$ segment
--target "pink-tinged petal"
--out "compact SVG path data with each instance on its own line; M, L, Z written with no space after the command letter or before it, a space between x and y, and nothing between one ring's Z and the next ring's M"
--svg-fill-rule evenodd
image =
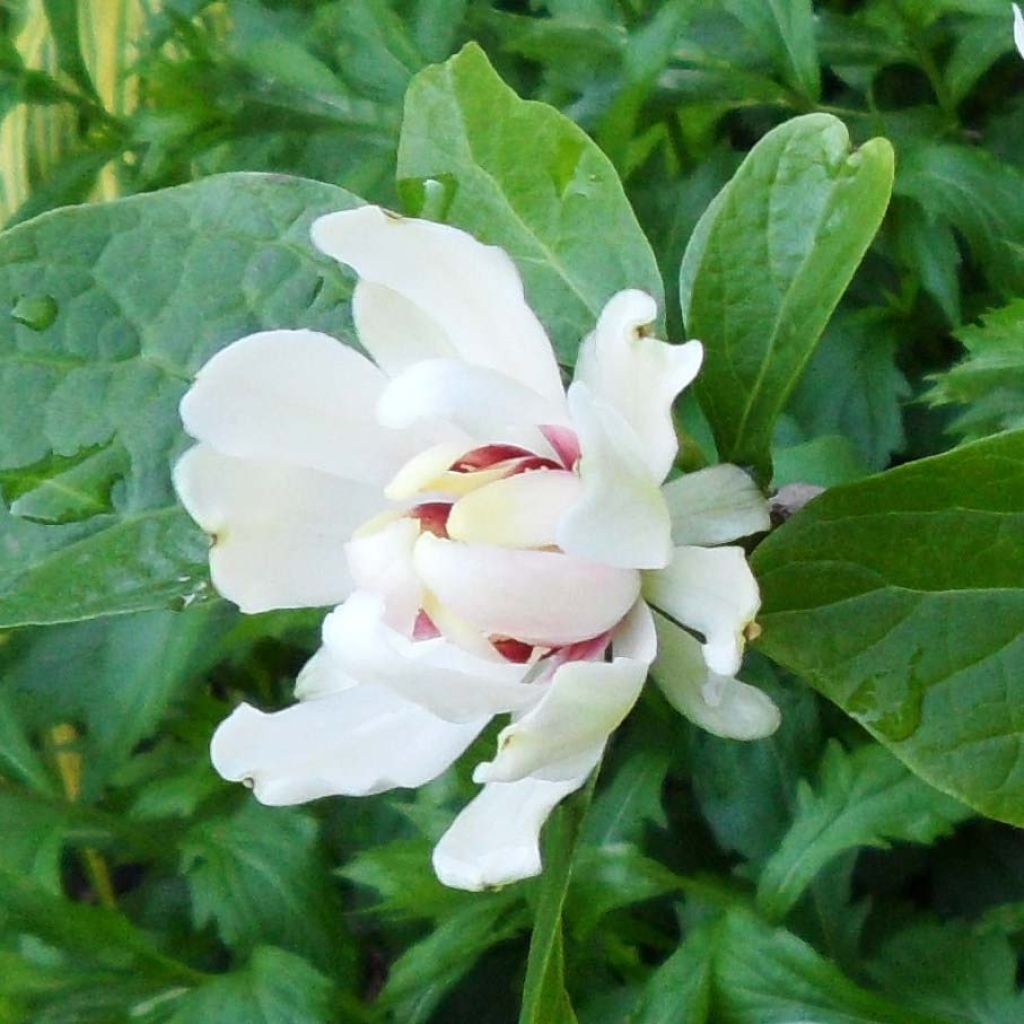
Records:
M494 761L477 765L473 779L478 782L513 782L528 776L559 782L579 775L581 759L602 748L607 738L629 713L639 694L656 651L656 638L650 610L639 600L613 638L613 661L573 661L564 663L557 669L540 702L502 731L498 739L498 751Z
M701 728L724 738L747 741L764 738L775 732L781 721L779 709L766 693L733 677L714 674L706 665L700 643L684 630L661 615L655 615L658 640L658 656L651 669L651 673L671 705Z
M258 800L267 805L290 805L329 795L364 796L397 787L418 787L440 775L466 748L486 724L487 718L458 724L445 721L385 690L361 684L330 696L303 702L274 713L265 713L243 703L216 730L211 745L211 756L215 769L227 780L250 783Z
M554 401L563 392L558 367L545 331L525 300L522 283L515 265L503 250L480 243L469 234L446 225L397 216L372 205L327 215L314 222L311 239L320 250L354 269L361 279L394 290L436 324L461 360L506 374Z
M769 504L752 478L736 465L722 464L686 474L664 485L662 492L671 515L673 544L678 545L714 546L770 529Z
M580 456L580 449L579 440L573 428L551 424L544 424L539 427L542 434L551 446L558 458L566 469L573 469Z
M174 469L174 485L186 510L214 540L210 553L211 578L218 592L251 614L277 608L310 607L334 604L346 598L352 587L344 546L358 525L381 507L381 492L376 488L305 468L225 456L204 445L196 445L181 457Z
M457 357L457 353L446 337L445 332L422 310L398 292L366 280L359 280L354 289L352 301L352 312L360 342L378 366L390 377L396 376L413 364L425 359Z
M453 506L446 526L450 539L518 548L541 548L555 545L558 526L564 514L578 500L583 486L576 474L559 470L539 470L503 478L462 497Z
M514 379L494 370L451 359L433 359L416 363L394 378L383 392L377 404L376 415L381 424L394 429L407 428L420 421L449 423L477 438L502 438L513 428L530 428L541 422L558 422L566 417L564 396L553 402Z
M386 689L447 721L466 722L530 706L540 695L537 689L524 682L529 667L504 661L493 652L489 661L463 650L443 637L419 641L413 641L389 628L384 620L382 602L372 594L358 591L325 619L323 634L325 648L346 673L359 680Z
M599 750L578 777L560 782L526 779L512 783L489 783L462 811L435 847L433 861L435 871L442 884L472 892L501 886L539 874L542 868L539 841L541 828L554 807L564 798L581 787L600 756Z
M703 653L709 669L717 675L732 676L739 670L745 642L744 633L759 609L760 599L757 584L747 562L744 550L738 547L710 548L683 546L675 549L672 562L666 569L646 574L644 581L644 595L650 603L684 626L704 635Z
M621 568L657 569L668 564L672 552L669 514L656 479L650 473L635 435L616 410L597 401L585 385L573 384L569 392L570 409L582 450L578 471L583 484L582 498L563 516L558 533L558 544L569 554Z
M413 564L413 548L420 534L420 522L415 518L401 517L374 530L357 532L346 548L351 576L357 588L374 593L382 600L388 625L393 629L408 636L412 631L422 603L422 589Z
M553 647L576 642L608 631L626 615L639 593L639 574L632 570L615 569L552 551L517 550L482 544L469 544L423 535L416 544L414 558L419 578L440 602L486 634L515 638L536 646Z
M599 401L617 410L639 439L645 462L656 481L661 483L671 468L678 446L671 410L675 398L697 376L703 357L702 345L695 341L676 346L646 336L645 331L657 318L657 305L652 297L638 290L625 290L612 297L602 312L595 330L581 345L574 379L587 385Z
M200 369L193 384L181 401L180 411L186 432L224 454L298 466L356 480L383 484L422 444L422 439L380 427L375 420L375 405L388 380L368 359L334 338L308 330L277 330L250 335L221 350Z

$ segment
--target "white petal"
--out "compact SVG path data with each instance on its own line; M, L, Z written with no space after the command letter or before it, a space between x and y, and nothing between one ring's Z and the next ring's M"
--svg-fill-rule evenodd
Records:
M448 359L433 359L415 363L390 382L377 404L376 414L380 423L394 429L409 427L418 421L441 421L455 425L474 437L491 440L504 436L508 429L546 423L561 424L567 422L564 400L551 401L512 378L490 369Z
M599 751L585 772L576 778L559 782L527 779L512 783L489 783L462 811L435 847L433 861L435 871L442 884L473 892L508 884L540 873L542 867L539 845L540 831L551 811L562 799L582 786L600 755Z
M735 740L755 740L774 734L781 721L780 712L770 697L762 691L730 676L718 675L709 671L705 663L700 643L685 631L662 616L655 615L658 640L658 656L650 671L671 705L694 723L715 735Z
M214 768L227 780L251 782L257 798L266 805L295 804L328 795L368 795L396 787L417 787L438 776L465 750L487 722L486 718L461 724L446 722L380 688L360 685L330 696L299 703L270 715L243 703L216 730L210 747Z
M530 776L556 782L579 775L581 758L586 759L594 750L602 748L609 735L623 721L637 699L656 651L656 639L650 611L642 601L637 603L620 631L621 641L612 645L616 655L610 663L601 661L569 661L556 670L543 698L535 707L503 730L498 737L498 751L494 761L477 765L473 778L478 782L513 782Z
M325 646L321 646L305 664L297 676L294 693L296 699L303 701L336 694L357 685L357 680L347 674L338 661Z
M355 285L352 301L352 312L360 342L380 368L390 377L394 377L413 364L425 359L458 357L456 352L439 326L417 306L392 289L361 279Z
M656 321L657 305L652 297L638 290L625 290L613 296L604 307L595 330L582 344L574 379L587 385L599 401L616 409L633 430L639 440L644 459L655 479L661 483L671 468L678 446L671 410L675 398L698 374L704 351L699 342L692 341L682 345L672 345L643 335L641 331Z
M1015 44L1022 57L1024 57L1024 16L1019 5L1015 3L1013 4L1014 30L1014 38Z
M346 550L351 575L356 587L372 592L382 599L387 625L403 634L410 635L422 602L422 589L413 564L413 549L420 532L419 524L411 518L402 516L374 530L359 531L347 545Z
M369 360L334 338L308 330L277 330L250 335L221 350L200 369L192 386L181 401L180 411L187 433L225 454L288 463L356 480L384 483L422 444L410 436L381 428L375 420L375 405L388 379Z
M278 608L309 607L338 603L350 592L352 585L344 547L354 529L382 505L378 488L305 468L229 457L199 444L181 456L174 470L174 486L187 511L213 540L210 556L211 576L216 590L248 613Z
M639 574L632 570L615 569L556 552L513 549L445 540L426 534L418 540L413 557L422 583L444 604L485 633L517 638L531 644L553 647L594 637L616 626L633 604L639 592Z
M527 304L518 272L504 250L477 242L471 235L450 226L396 216L371 205L318 218L311 231L314 244L322 251L354 269L361 278L399 293L439 327L461 360L508 375L550 399L557 400L563 392L558 367L545 331Z
M753 479L736 465L722 464L686 474L664 485L662 491L671 516L673 544L678 545L700 545L711 546L725 543L770 529L769 505Z
M708 548L684 546L675 549L672 562L666 569L645 574L644 595L655 608L663 610L678 622L703 634L705 638L704 656L710 670L718 675L732 676L739 670L744 646L744 631L756 615L760 601L757 583L747 563L743 549L738 547Z
M497 657L487 661L466 652L442 637L414 642L389 628L383 620L383 605L374 595L358 591L325 619L323 633L325 647L340 666L351 676L391 691L400 697L423 707L439 717L455 722L465 722L527 707L539 697L537 689L523 682L529 666L513 664Z
M672 551L669 514L656 479L650 473L634 433L615 410L597 401L584 384L573 384L569 392L570 411L580 441L581 453L579 471L583 486L583 497L565 514L558 531L559 544L567 553L622 568L659 568L668 564Z
M453 506L446 526L450 539L519 548L541 548L555 545L558 526L563 515L580 497L582 486L580 479L573 472L537 470L498 480L461 498Z

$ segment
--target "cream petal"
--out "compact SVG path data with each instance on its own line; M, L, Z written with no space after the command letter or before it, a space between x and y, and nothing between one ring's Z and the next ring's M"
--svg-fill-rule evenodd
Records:
M387 625L405 635L410 635L422 602L422 589L413 564L413 550L420 532L419 524L411 518L400 517L372 531L360 531L347 543L346 550L350 572L356 587L373 593L382 599Z
M298 674L294 690L295 699L303 701L332 695L358 685L358 681L348 675L326 647L321 646L305 664Z
M414 642L388 627L384 620L382 602L374 595L358 590L325 619L323 631L324 645L336 662L351 676L389 691L445 720L456 722L470 722L499 713L522 709L534 703L539 695L537 688L524 683L529 667L508 662L495 655L492 660L485 660L463 650L443 637Z
M1022 57L1024 57L1024 16L1019 5L1015 3L1011 5L1013 6L1014 31L1014 38L1015 44Z
M718 545L770 529L771 524L768 503L753 479L736 465L722 464L689 473L665 484L662 490L671 518L673 544L678 545Z
M458 357L443 330L417 306L392 289L361 279L356 283L352 300L352 312L360 342L378 366L390 377L396 376L413 364L425 359Z
M388 380L368 359L334 338L308 330L276 330L250 335L217 352L201 369L179 406L185 429L191 435L226 455L287 463L351 479L383 484L421 445L413 436L381 428L375 421L375 405Z
M645 574L644 595L653 606L665 612L679 623L704 635L703 654L710 670L718 675L731 676L739 670L744 646L744 630L753 621L760 604L757 583L747 563L743 549L738 547L705 548L692 546L682 546L675 549L672 563L665 569Z
M779 710L770 697L762 691L731 676L718 675L708 670L699 641L662 615L655 615L658 643L658 656L651 668L651 673L671 705L701 728L724 738L747 741L764 738L775 732L782 720Z
M558 530L558 544L567 553L619 568L657 569L668 564L672 551L669 514L658 485L644 461L635 435L616 410L597 401L586 385L575 383L569 390L570 411L580 441L581 453L579 472L583 487L582 498L565 513Z
M251 783L258 800L267 805L290 805L329 795L364 796L397 787L417 787L440 775L466 748L486 724L487 718L458 724L445 721L383 689L361 684L333 695L302 702L269 715L243 703L217 728L210 746L214 768L227 780Z
M484 633L517 638L531 644L552 648L597 636L615 626L629 610L639 593L639 573L584 561L558 552L509 549L490 545L461 543L423 534L413 551L417 572L425 587L459 616L474 624Z
M600 756L598 751L587 768L576 778L555 782L529 778L513 783L490 783L462 810L434 849L432 864L441 883L454 888L476 891L502 886L540 873L542 867L539 842L541 828L554 807L568 795L581 787Z
M196 445L180 458L174 469L174 485L185 508L202 529L213 537L210 559L211 576L217 591L249 614L279 608L320 606L339 602L351 591L352 583L345 554L345 543L358 525L381 506L380 489L305 468L225 456L204 445Z
M553 781L562 781L579 775L581 758L587 758L594 749L601 749L610 734L628 714L637 699L656 651L656 638L650 610L639 600L613 639L613 661L572 661L564 663L555 672L542 699L530 710L504 729L498 737L498 751L494 760L477 766L473 776L476 782L514 782L528 776Z
M373 205L323 216L313 223L312 240L320 250L354 269L361 279L394 290L436 324L461 360L505 374L551 400L559 401L563 391L559 371L546 332L525 301L522 282L514 263L501 248L484 245L465 232L446 225L397 216Z
M558 526L563 515L580 497L582 486L580 479L573 473L565 471L537 470L498 480L461 498L453 505L447 524L448 536L454 540L519 548L541 548L555 545Z
M541 423L562 424L567 420L563 397L553 402L515 380L494 370L451 359L432 359L419 362L404 371L390 382L377 404L376 415L381 424L394 429L410 427L418 421L441 421L452 424L477 438L495 439L504 436L510 428L528 427Z
M674 346L647 336L642 332L657 319L657 304L651 296L638 290L624 290L612 297L604 307L595 330L581 346L574 379L587 385L599 401L617 410L638 438L645 462L656 481L661 482L669 471L679 448L671 412L674 399L697 376L703 357L702 345L696 341Z

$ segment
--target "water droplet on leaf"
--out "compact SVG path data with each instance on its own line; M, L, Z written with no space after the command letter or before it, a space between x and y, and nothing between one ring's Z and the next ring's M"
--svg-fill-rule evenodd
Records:
M10 314L14 320L35 331L43 331L52 325L58 314L59 308L55 299L49 295L22 295L11 309Z

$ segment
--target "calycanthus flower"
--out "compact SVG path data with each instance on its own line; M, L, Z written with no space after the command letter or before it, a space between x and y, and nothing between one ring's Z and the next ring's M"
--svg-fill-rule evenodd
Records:
M540 871L539 832L552 807L582 785L599 760L609 736L632 708L662 642L666 668L653 670L672 705L714 733L748 739L769 734L778 724L778 711L767 695L735 679L760 597L741 546L716 546L768 528L768 506L742 470L722 464L665 481L678 450L670 406L701 367L701 343L667 344L647 335L658 311L650 295L630 289L611 298L580 350L574 381L565 393L553 350L507 254L449 226L404 218L367 206L322 217L312 227L314 245L357 273L352 309L359 339L372 360L327 335L305 330L262 331L227 346L202 367L180 406L185 428L198 442L176 463L175 486L187 510L213 539L209 562L214 586L247 613L287 607L336 605L323 624L323 644L298 676L295 705L269 715L244 703L217 729L212 745L213 764L226 779L249 782L263 804L288 805L332 794L363 795L424 784L448 768L496 715L510 715L492 760L475 766L474 780L484 785L436 845L432 862L444 884L474 890L509 882Z

